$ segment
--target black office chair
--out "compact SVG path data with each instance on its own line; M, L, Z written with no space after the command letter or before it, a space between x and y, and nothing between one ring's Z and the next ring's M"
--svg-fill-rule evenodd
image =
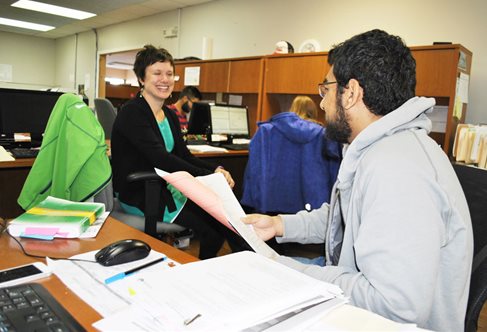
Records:
M102 126L105 133L106 140L111 138L112 127L116 117L117 113L116 109L110 101L110 100L102 98L95 98L94 102L95 104L95 110L98 120Z
M131 182L143 181L145 189L145 217L126 213L121 206L119 201L114 196L112 182L101 192L94 197L94 201L104 203L107 210L111 211L110 216L118 220L151 236L180 248L186 247L193 235L191 230L179 225L172 223L166 223L159 221L158 213L159 213L160 196L164 182L157 174L149 172L139 172L128 175L128 181Z
M474 254L468 304L465 322L465 332L471 332L477 330L479 315L487 299L487 215L485 208L487 204L487 170L477 168L465 165L454 164L454 167L463 189L467 200L472 221L474 240Z

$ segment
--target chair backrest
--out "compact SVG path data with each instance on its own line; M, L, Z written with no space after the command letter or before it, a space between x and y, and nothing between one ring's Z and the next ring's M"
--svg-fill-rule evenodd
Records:
M102 98L95 98L94 103L95 101L95 109L98 120L102 126L104 130L106 139L111 139L112 126L117 114L117 112L110 100Z
M487 299L487 211L485 207L487 204L487 170L477 168L465 165L459 165L455 164L454 167L466 197L471 217L474 237L474 255L468 304L465 322L465 331L469 332L477 330L477 324L480 312Z

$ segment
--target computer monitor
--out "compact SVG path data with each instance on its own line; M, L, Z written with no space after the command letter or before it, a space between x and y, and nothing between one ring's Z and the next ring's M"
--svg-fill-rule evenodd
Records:
M248 108L245 106L219 105L210 105L211 125L212 134L218 134L227 135L229 141L236 137L248 138L250 134L249 129L249 123Z
M205 102L194 102L190 115L188 123L188 134L193 135L211 135L211 128L210 109L210 105Z
M30 133L32 138L36 138L40 139L46 127L49 117L56 102L62 93L58 92L27 90L0 88L0 133L2 137L12 137L16 133Z

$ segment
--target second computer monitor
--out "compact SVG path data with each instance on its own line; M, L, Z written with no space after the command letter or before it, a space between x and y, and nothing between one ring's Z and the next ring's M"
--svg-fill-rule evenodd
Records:
M212 134L219 134L226 135L230 139L234 137L240 137L249 138L249 126L248 111L247 107L243 106L221 105L210 105L211 125Z
M207 102L194 102L190 115L188 123L188 134L197 135L207 135L211 134L210 106Z

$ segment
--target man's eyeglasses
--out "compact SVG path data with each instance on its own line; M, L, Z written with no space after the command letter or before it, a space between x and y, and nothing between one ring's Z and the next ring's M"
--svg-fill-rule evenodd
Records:
M321 98L324 98L326 94L326 86L328 85L337 83L337 81L331 81L329 82L323 82L318 84L318 91Z

